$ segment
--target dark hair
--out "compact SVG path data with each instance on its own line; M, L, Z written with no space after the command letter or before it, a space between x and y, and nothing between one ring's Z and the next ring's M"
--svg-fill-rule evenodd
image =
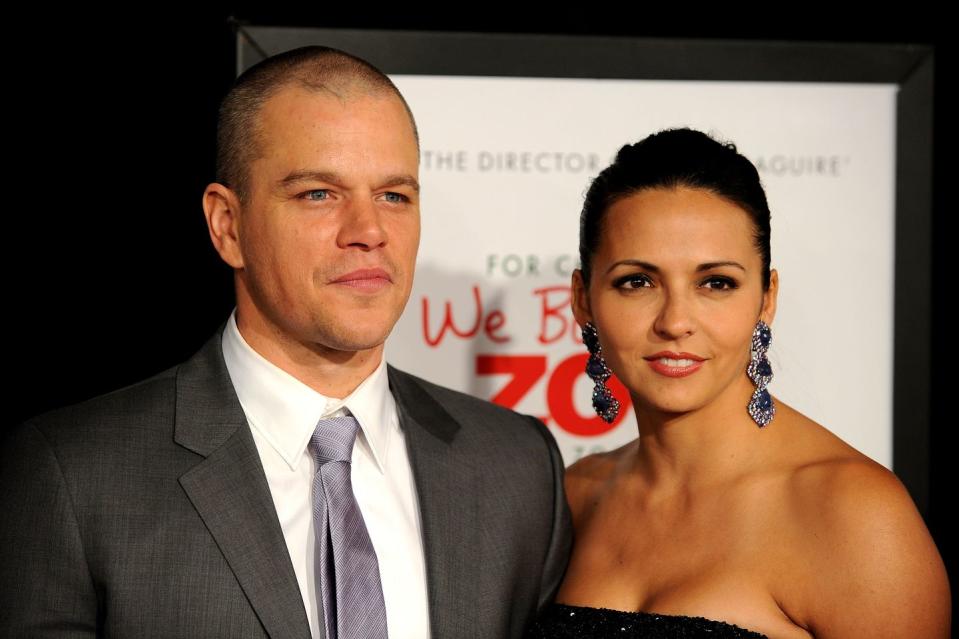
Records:
M399 98L407 112L418 147L419 141L415 121L407 103L393 83L386 75L366 61L339 50L321 46L308 46L291 50L268 58L251 67L237 78L233 86L220 105L217 126L216 180L236 191L242 202L248 197L248 167L261 151L258 116L263 104L282 89L294 85L313 91L326 91L339 97L350 97L359 93L368 95L391 94Z
M750 216L755 227L754 243L761 256L763 265L762 278L764 290L768 289L770 280L770 214L765 194L755 167L749 160L738 152L734 143L720 142L699 131L684 128L666 130L653 134L634 144L623 146L617 154L615 161L594 179L587 192L580 219L580 259L584 283L588 288L591 272L591 260L597 249L603 227L603 217L608 208L617 201L646 189L687 187L705 190L736 204Z

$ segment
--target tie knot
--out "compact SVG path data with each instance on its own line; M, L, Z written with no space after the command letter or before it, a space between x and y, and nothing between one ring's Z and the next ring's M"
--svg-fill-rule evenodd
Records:
M332 461L343 461L349 463L359 424L353 416L343 416L326 419L321 419L314 431L309 446L310 451L319 466Z

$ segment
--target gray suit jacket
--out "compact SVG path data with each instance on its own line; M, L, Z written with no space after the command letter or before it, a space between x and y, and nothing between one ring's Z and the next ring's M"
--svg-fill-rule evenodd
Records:
M136 385L29 420L14 429L4 444L0 479L0 636L235 637L309 638L307 618L258 453L223 360L219 332L190 360ZM569 516L562 489L563 464L554 440L541 422L425 381L390 367L389 378L407 440L421 512L427 569L430 622L434 638L517 637L556 590L564 572L571 543Z

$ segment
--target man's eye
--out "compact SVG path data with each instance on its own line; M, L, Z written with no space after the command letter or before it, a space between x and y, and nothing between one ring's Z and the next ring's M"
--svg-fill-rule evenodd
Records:
M645 275L641 274L632 274L620 278L615 281L614 284L615 288L627 289L649 288L652 284L651 280Z
M384 194L387 201L391 203L402 203L408 201L408 199L405 195L395 192L388 192Z
M316 190L312 190L305 193L305 198L312 201L321 201L325 200L329 198L329 191L325 189L320 189Z
M730 278L717 276L715 277L711 277L705 280L702 285L712 290L732 290L738 288L738 284Z

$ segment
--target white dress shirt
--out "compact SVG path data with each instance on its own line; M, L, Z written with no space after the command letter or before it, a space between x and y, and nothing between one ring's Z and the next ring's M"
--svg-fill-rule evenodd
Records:
M390 639L419 639L429 637L428 605L424 554L418 504L404 436L400 426L395 402L389 390L385 361L347 397L341 400L323 396L253 351L237 329L235 309L223 333L222 346L227 369L253 434L305 606L313 637L322 637L323 622L318 609L314 567L315 545L311 491L316 464L306 448L319 419L352 414L361 426L352 453L351 475L354 492L378 559Z

